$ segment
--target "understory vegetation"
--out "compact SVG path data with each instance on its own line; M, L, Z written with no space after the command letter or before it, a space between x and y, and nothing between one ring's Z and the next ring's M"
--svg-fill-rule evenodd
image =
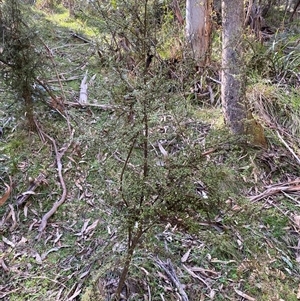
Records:
M12 301L35 300L153 300L266 300L297 301L300 297L299 243L300 219L299 137L300 129L300 33L298 20L277 29L270 39L262 43L249 33L245 63L247 70L247 96L253 116L263 125L267 140L267 147L253 145L249 139L232 135L224 124L220 97L220 31L217 24L214 33L212 62L208 69L196 72L184 43L184 28L175 22L169 6L152 6L159 1L130 1L117 8L115 1L75 10L75 17L70 17L68 9L61 3L47 9L38 0L35 7L21 6L23 27L12 33L24 36L27 43L24 52L19 51L25 40L11 40L9 49L1 48L0 118L0 299ZM35 68L22 78L22 70L28 70L27 63ZM23 62L14 69L16 59Z

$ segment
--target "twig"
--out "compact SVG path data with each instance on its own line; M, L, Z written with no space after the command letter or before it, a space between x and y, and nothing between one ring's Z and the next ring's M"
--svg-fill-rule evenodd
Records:
M63 191L61 196L59 200L54 203L52 207L43 217L41 221L41 223L38 230L40 232L39 237L39 239L41 235L47 224L49 218L55 213L59 206L63 204L66 198L67 194L67 190L62 174L62 164L61 160L64 154L70 146L72 142L73 138L74 130L71 135L71 138L69 144L64 148L62 152L59 152L55 141L53 138L46 134L45 135L52 143L55 151L58 174L61 185Z
M290 152L292 154L299 164L300 164L300 160L299 158L288 144L287 144L279 133L280 132L276 131L277 135L280 140Z
M87 43L89 44L93 44L93 43L92 41L87 39L87 38L81 36L73 32L72 31L71 36L80 40L87 44Z
M182 300L183 301L189 301L189 299L183 288L183 287L178 278L175 271L170 259L167 259L167 262L163 262L158 258L156 259L155 260L156 264L163 270L165 271L165 272L172 282L176 287L181 296Z

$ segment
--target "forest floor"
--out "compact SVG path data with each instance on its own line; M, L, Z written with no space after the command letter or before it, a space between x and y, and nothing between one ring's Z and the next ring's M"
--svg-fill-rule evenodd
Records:
M49 74L48 83L65 101L62 107L49 101L36 101L35 114L39 133L29 132L26 128L26 119L22 111L22 103L14 100L11 94L1 87L0 124L3 128L0 138L0 194L2 203L0 209L0 299L9 301L38 300L110 300L116 289L124 263L127 245L126 226L116 198L116 206L106 199L107 192L103 190L103 174L108 154L101 133L113 125L118 108L101 97L106 78L110 76L100 61L92 28L86 29L86 24L68 18L66 10L46 17L37 14L39 26L43 27L43 39L52 53L56 72ZM177 134L184 124L200 146L206 169L196 174L202 195L212 202L212 214L206 217L199 213L190 216L186 222L183 218L162 218L143 236L135 250L121 300L197 300L277 300L292 301L300 299L299 249L300 239L300 170L297 152L293 152L299 141L290 139L285 128L273 128L266 123L265 131L268 139L268 148L240 146L225 128L219 104L213 106L182 100L182 106L174 113L165 108L157 114L160 128ZM80 84L86 73L88 77L88 104L84 106L78 104ZM48 220L45 215L59 200L63 200ZM214 194L218 201L209 199ZM176 122L176 117L181 116L180 122Z

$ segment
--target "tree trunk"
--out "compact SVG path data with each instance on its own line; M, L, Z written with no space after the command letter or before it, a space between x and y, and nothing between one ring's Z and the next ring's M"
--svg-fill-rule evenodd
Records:
M69 5L69 17L71 18L75 17L74 2L74 0L69 0L68 7Z
M223 0L222 5L222 23L223 27L222 38L222 84L221 88L222 100L222 104L226 123L227 123L234 134L246 134L246 129L247 111L245 95L245 73L241 48L243 36L244 12L244 2L240 0Z
M33 103L32 98L32 94L30 90L31 89L26 86L23 88L22 95L23 100L24 98L25 110L25 114L27 119L28 125L28 129L31 131L36 131L36 126L34 118Z
M294 16L295 15L300 4L300 0L296 0L295 2L294 0L294 6L292 14L290 18L290 22L293 20Z
M197 61L197 67L205 67L209 63L211 54L211 44L212 24L211 20L212 4L212 0L186 0L186 34L187 40L191 47L194 59Z
M236 135L248 135L248 142L253 145L258 146L267 147L267 143L262 125L253 118L252 114L248 109L246 98L246 85L245 64L243 58L243 36L244 10L243 1L239 0L223 0L222 5L222 25L223 29L222 36L222 75L221 94L223 110L226 123L228 124L232 133Z

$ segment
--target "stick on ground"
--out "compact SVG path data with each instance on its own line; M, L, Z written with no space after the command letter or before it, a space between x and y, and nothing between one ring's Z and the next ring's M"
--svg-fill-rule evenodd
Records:
M39 238L40 238L42 233L46 226L49 218L55 213L59 206L63 204L66 198L67 194L67 190L62 174L62 164L61 160L64 154L70 146L72 142L73 138L74 131L73 130L69 144L60 152L58 151L56 143L54 139L48 135L46 133L45 135L52 143L55 151L58 174L61 186L63 191L61 196L59 200L54 203L52 207L43 217L41 221L41 223L38 230L40 233L38 237Z

